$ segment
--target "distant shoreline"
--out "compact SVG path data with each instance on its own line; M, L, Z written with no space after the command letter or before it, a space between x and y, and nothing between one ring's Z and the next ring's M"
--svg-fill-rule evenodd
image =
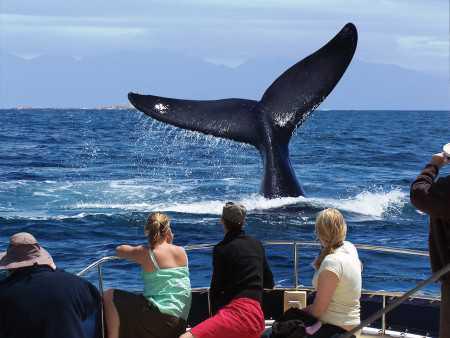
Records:
M63 110L67 109L74 110L72 109L83 110L130 110L135 109L132 105L128 104L115 104L113 105L101 105L94 107L34 107L30 105L19 105L15 107L5 108L0 108L0 110Z
M87 107L42 107L22 106L6 108L0 108L0 111L17 110L15 111L46 110L52 110L56 111L69 110L79 110L84 111L88 110L101 111L105 110L116 111L120 111L131 110L136 111L137 109L130 105L113 105L109 106ZM345 109L339 109L326 108L322 109L318 109L315 111L358 111L365 112L363 111L380 112L388 111L409 112L413 111L422 112L450 112L450 109L375 109L359 109L355 108Z

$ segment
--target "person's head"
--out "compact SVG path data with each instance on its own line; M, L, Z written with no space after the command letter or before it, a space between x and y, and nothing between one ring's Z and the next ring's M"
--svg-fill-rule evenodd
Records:
M170 219L166 214L158 212L150 214L148 218L147 222L144 227L144 232L148 239L150 247L154 247L157 244L161 243L165 241L171 243L173 239L173 236L170 225Z
M242 205L231 202L227 202L223 208L222 214L221 221L224 226L225 232L234 231L238 231L242 229L245 223L246 212L246 208Z
M321 253L315 261L314 266L318 269L326 255L331 253L340 246L342 245L346 237L347 230L347 226L343 216L337 209L329 208L320 212L316 218L315 229L316 235L322 246Z
M5 269L12 273L17 269L19 269L39 265L46 265L56 270L56 266L50 254L43 248L40 245L32 234L24 232L20 233L17 233L11 236L8 248L6 252L0 253L0 269L4 270Z

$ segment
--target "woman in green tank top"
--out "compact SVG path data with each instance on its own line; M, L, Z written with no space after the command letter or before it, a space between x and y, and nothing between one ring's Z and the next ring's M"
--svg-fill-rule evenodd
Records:
M121 245L116 248L117 256L128 259L141 265L144 288L144 294L140 295L116 289L107 290L104 295L105 316L108 338L137 338L144 337L149 338L156 337L173 338L177 337L185 331L187 318L191 304L191 291L187 256L183 248L172 244L173 240L173 234L171 230L169 217L162 213L151 213L144 229L145 234L148 240L148 245L133 246L127 245Z

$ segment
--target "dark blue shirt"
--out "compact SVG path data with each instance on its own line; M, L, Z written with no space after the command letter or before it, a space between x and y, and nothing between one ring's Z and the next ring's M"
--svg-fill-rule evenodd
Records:
M92 335L86 333L86 321L99 314L100 302L100 296L96 288L84 279L60 270L53 271L49 266L36 266L17 270L11 275L0 283L0 338L91 338Z

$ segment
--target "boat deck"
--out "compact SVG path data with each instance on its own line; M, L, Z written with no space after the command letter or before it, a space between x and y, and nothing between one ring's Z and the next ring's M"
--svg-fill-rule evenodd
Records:
M439 297L415 296L414 294L424 286L433 282L440 276L433 276L418 284L416 288L410 290L405 294L397 292L375 291L363 290L361 297L361 320L366 325L357 337L403 337L408 338L437 337L439 328L440 301ZM290 288L279 288L264 291L262 306L267 324L280 317L288 307L296 307L301 308L311 303L314 295L313 289L299 285L298 274L298 247L303 246L318 246L317 242L295 241L265 241L264 245L280 245L293 249L293 274L294 286ZM209 300L209 288L198 288L192 290L192 305L188 320L188 326L192 327L206 319L211 315ZM358 249L384 253L389 254L393 253L416 256L427 256L428 252L398 248L379 247L368 245L356 244ZM114 262L119 258L111 256L102 258L91 264L77 274L81 276L95 269L98 273L99 289L103 293L103 283L102 264ZM184 249L188 251L199 250L212 250L213 243L189 245ZM384 313L385 309L390 307L390 313ZM376 313L377 320L373 320Z

